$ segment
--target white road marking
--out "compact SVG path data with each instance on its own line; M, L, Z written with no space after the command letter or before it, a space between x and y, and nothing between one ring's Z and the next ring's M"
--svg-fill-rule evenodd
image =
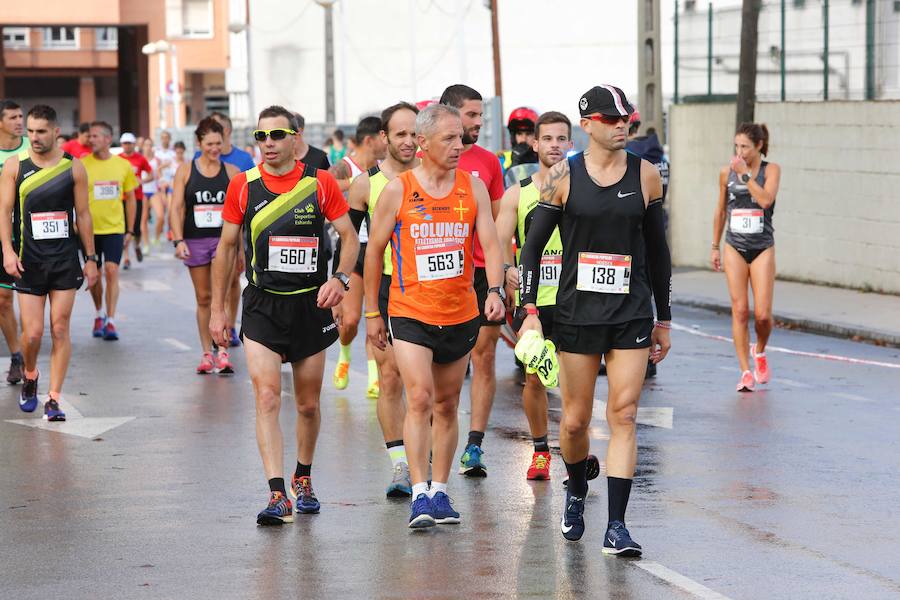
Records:
M6 422L49 431L63 433L91 439L135 419L135 417L105 417L99 418L71 417L67 414L67 422L49 422L40 417L36 418L7 420Z
M123 289L129 289L141 291L158 292L167 292L172 290L171 286L159 280L152 279L134 280L124 279L120 284Z
M67 418L81 419L83 416L82 414L75 406L68 402L64 396L60 396L59 401L60 408L66 413Z
M829 392L829 395L835 397L849 400L858 402L869 403L875 403L875 401L871 399L858 395L854 394L839 392Z
M191 347L178 340L174 338L165 338L161 341L163 341L174 347L179 350L183 351L187 351L191 350Z
M638 407L637 416L637 424L649 425L662 428L673 429L673 415L674 409L671 407ZM606 420L606 413L607 403L602 400L594 398L594 416L604 421Z
M801 382L781 377L777 377L777 382L782 383L791 387L795 387L803 389L811 389L815 386Z
M640 560L629 563L674 586L683 590L699 598L706 600L729 600L729 598L703 585L656 562L644 560Z

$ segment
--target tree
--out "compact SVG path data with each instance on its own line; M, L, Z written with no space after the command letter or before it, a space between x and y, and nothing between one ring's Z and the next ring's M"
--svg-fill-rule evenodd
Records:
M736 125L746 122L753 122L756 96L757 57L758 37L758 23L761 6L761 0L743 0L741 30L741 42L739 66L739 76L736 115Z

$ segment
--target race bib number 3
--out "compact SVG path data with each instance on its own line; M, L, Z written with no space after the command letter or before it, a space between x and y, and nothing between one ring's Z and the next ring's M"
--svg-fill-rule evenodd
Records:
M64 239L69 238L69 229L68 216L65 211L60 211L56 212L31 213L32 236L35 240Z
M290 236L270 236L269 241L269 251L268 270L290 273L316 273L318 265L318 237Z
M760 209L735 209L731 211L730 224L730 229L732 233L747 234L761 234L764 230L764 211Z
M195 205L193 209L195 225L198 228L221 228L223 225L223 205L218 204L214 205Z
M546 255L541 257L540 278L540 286L558 287L562 261L562 255Z
M416 249L416 260L417 276L419 281L429 281L446 279L461 276L464 270L464 253L462 244L451 244L447 245L433 246Z
M577 283L577 290L582 291L613 294L628 294L630 290L630 282L632 257L628 255L609 254L582 252L578 256Z
M94 200L119 200L121 195L118 181L95 181L93 186L94 196Z

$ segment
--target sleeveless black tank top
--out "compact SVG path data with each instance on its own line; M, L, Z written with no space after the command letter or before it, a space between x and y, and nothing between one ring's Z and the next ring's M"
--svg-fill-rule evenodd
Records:
M214 177L210 178L203 175L197 167L196 160L191 162L190 175L185 187L184 198L185 208L183 234L184 239L211 238L220 237L222 229L222 214L226 193L229 183L229 179L224 162L220 160L220 170Z

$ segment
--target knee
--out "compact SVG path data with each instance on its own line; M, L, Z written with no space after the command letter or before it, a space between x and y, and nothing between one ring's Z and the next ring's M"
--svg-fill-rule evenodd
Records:
M114 263L106 262L104 265L104 273L108 283L117 279L118 271L118 265Z
M308 399L300 398L302 399L297 399L296 408L298 416L302 418L309 419L315 418L319 412L319 403L317 398Z
M476 373L478 372L480 367L482 372L490 371L492 374L495 361L496 348L495 344L487 344L481 346L477 345L473 350L472 355L472 360Z
M576 437L586 434L590 423L590 417L585 414L566 414L562 420L560 427L570 437Z
M436 398L434 404L433 412L435 417L443 419L450 419L456 417L458 408L458 395L454 396L449 396L449 395L443 398Z
M749 321L749 307L745 304L735 304L732 309L733 318L737 322L746 325Z
M197 308L208 309L211 304L211 294L207 293L198 293L196 296Z
M55 342L65 341L69 339L69 334L70 328L68 319L61 319L53 322L51 325L51 339Z
M419 388L407 391L407 396L408 412L421 416L431 414L433 397L432 391L426 388Z
M342 326L346 329L356 332L357 328L360 321L360 314L355 312L351 312L349 313L344 313L342 317L343 321Z
M773 327L773 320L772 316L770 312L766 311L767 312L759 312L754 314L755 327L764 329Z
M25 345L32 346L40 343L43 335L43 330L40 326L35 328L25 328L22 332L22 341Z
M539 378L536 374L527 374L525 381L525 391L531 393L541 393L546 390L545 386L542 384Z
M280 409L280 394L272 387L265 386L258 389L256 396L256 410L258 415L277 415Z
M395 396L399 396L402 390L402 382L399 373L396 369L388 368L382 365L379 378L379 386L382 394L386 394L391 397Z
M636 405L630 404L616 410L609 410L607 414L607 419L608 423L612 429L634 429L636 425Z

